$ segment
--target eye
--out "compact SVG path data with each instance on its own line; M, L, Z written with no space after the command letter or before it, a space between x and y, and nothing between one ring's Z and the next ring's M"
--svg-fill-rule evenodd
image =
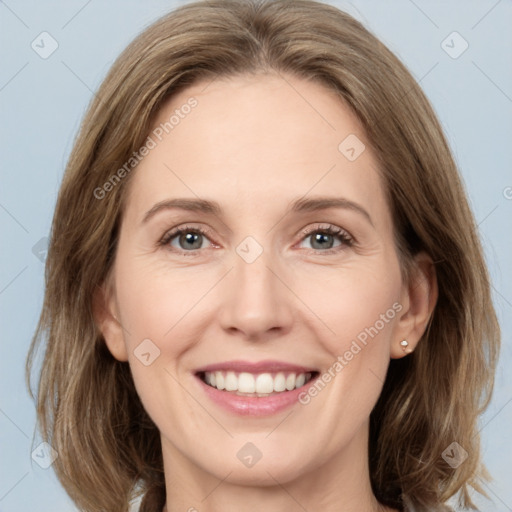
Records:
M208 231L202 228L186 226L184 226L172 230L164 235L164 237L160 240L159 245L164 246L170 246L171 250L175 250L179 252L186 253L192 253L188 255L194 255L194 251L205 248L203 244L207 239Z
M328 254L335 253L353 245L354 241L353 237L341 228L333 225L324 225L306 229L302 231L303 238L300 241L310 240L312 251ZM158 245L166 247L173 251L189 256L197 255L196 251L206 248L204 244L208 240L209 231L200 227L182 226L167 232L160 241Z
M333 225L328 225L324 226L316 226L313 228L307 228L302 232L303 236L302 240L310 240L311 244L311 249L318 252L323 252L328 254L338 252L344 248L352 246L354 241L352 237L343 229ZM337 240L338 245L334 245Z

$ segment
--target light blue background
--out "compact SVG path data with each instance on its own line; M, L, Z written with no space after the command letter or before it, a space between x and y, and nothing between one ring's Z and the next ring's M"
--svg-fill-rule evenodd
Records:
M1 152L0 227L2 234L0 293L2 337L0 364L0 512L48 512L76 510L60 487L51 469L43 470L31 460L35 412L24 385L24 359L39 315L43 294L43 264L31 250L48 233L60 180L80 121L91 98L116 56L140 30L183 1L105 1L93 0L52 1L0 0L0 86ZM478 498L482 512L512 510L512 443L510 437L512 418L512 356L512 260L512 177L512 5L509 0L451 1L402 0L386 1L356 0L352 1L329 1L357 17L405 62L432 101L446 132L462 173L479 227L493 280L494 296L503 331L503 346L493 402L481 422L484 460L495 479L487 489L495 503ZM49 32L60 44L56 52L44 61L31 49L31 42L43 31ZM441 42L455 30L469 43L469 48L455 60L441 48Z

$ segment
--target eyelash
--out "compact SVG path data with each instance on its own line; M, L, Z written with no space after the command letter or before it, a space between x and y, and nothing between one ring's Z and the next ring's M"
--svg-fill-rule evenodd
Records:
M302 236L301 241L315 233L321 233L336 236L341 243L338 247L325 250L309 249L316 254L332 254L337 253L347 247L353 246L354 240L352 236L346 231L334 225L327 225L325 226L316 226L313 228L307 228L302 231ZM210 234L209 230L198 227L183 226L166 233L158 243L159 246L170 247L169 244L176 236L187 233L193 233L200 234L208 238ZM201 249L196 249L188 251L173 248L169 249L185 256L197 256L197 252Z

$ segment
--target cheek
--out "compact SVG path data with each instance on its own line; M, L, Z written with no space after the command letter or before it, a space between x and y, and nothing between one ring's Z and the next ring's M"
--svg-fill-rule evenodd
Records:
M145 338L151 339L167 354L171 351L178 354L183 348L187 338L183 331L187 328L188 322L200 307L201 300L211 287L210 280L205 277L199 277L186 269L175 269L171 271L160 264L146 264L140 259L135 258L119 262L117 280L117 292L119 307L125 327L125 341L133 348ZM174 336L178 331L180 336Z
M129 363L137 392L147 412L160 430L166 425L166 418L176 415L176 410L186 411L189 418L194 418L194 407L178 382L181 378L178 364L183 354L194 345L197 335L193 319L201 296L208 290L208 285L197 278L192 287L190 279L185 278L184 273L179 271L166 272L154 265L147 265L140 259L135 258L120 263L119 270L117 292L119 307L125 325L124 338L128 353Z
M344 429L344 425L337 425L334 416L339 413L341 403L344 411L350 411L354 424L364 421L368 416L381 391L390 358L390 347L393 340L394 327L402 307L399 303L400 293L400 273L398 263L391 258L381 265L370 266L342 274L338 273L329 283L328 293L323 296L315 292L314 297L318 305L318 310L324 313L324 321L337 333L324 338L325 348L331 355L331 361L323 373L330 391L326 397L329 402L330 413L326 413L333 421L332 429Z
M372 266L355 265L351 268L333 269L328 278L318 275L310 275L301 287L300 296L307 298L307 304L323 325L326 335L322 337L329 353L337 356L350 349L354 341L369 352L379 343L382 350L387 351L385 341L390 339L400 306L398 302L400 295L400 274L398 264L391 259L389 265L383 264Z

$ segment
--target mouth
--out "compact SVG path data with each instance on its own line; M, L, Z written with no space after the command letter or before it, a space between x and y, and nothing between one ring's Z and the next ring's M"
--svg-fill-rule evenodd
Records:
M307 384L319 374L315 371L311 372L268 372L256 373L227 371L217 370L219 371L201 372L196 374L206 385L221 391L232 393L239 396L245 396L261 398L301 388Z
M241 415L264 416L277 413L297 403L301 394L311 385L320 374L319 370L313 368L274 361L264 361L257 363L240 361L229 362L211 365L197 369L194 373L197 381L207 397L215 403L232 413Z

